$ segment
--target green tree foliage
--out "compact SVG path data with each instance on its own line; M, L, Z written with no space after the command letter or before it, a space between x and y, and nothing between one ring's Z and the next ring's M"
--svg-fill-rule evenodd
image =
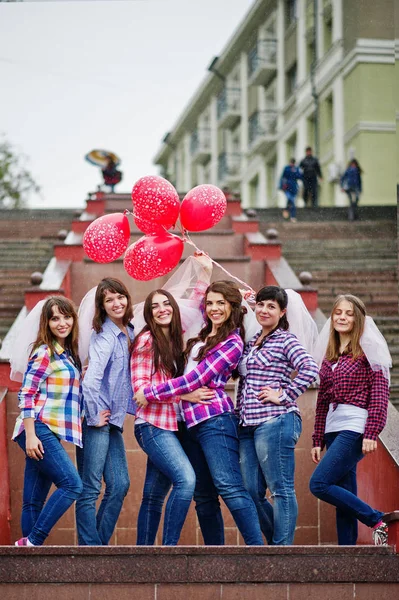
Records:
M38 193L40 189L25 166L27 158L22 154L18 154L9 142L3 138L0 141L0 208L20 208L24 206L30 193Z

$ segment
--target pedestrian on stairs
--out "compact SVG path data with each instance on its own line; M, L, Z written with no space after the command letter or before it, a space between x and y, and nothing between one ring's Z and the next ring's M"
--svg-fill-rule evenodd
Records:
M318 206L318 188L319 180L322 181L322 174L319 162L312 152L312 148L308 146L305 151L306 154L300 163L299 166L303 174L303 185L304 183L303 198L306 206L311 206L314 208Z
M295 158L291 158L289 164L285 166L280 179L279 189L285 193L287 200L287 205L283 212L283 218L286 219L290 218L290 222L296 222L296 199L298 192L298 180L302 180L303 176L299 168L297 167Z
M362 191L362 170L357 160L353 158L349 163L344 173L341 178L341 190L347 194L349 201L348 221L353 221L358 219L358 208L359 198Z
M317 402L313 438L312 459L317 466L310 480L310 491L318 498L336 507L336 522L339 545L356 545L358 533L358 520L372 529L374 544L387 545L387 526L384 520L384 513L371 507L357 496L356 470L357 464L362 458L376 450L378 436L386 424L389 393L389 369L392 363L387 344L371 317L366 316L366 309L360 298L347 294L338 296L333 306L330 318L320 334L315 354L321 363L320 376L320 385ZM321 459L321 453L325 445L328 450Z

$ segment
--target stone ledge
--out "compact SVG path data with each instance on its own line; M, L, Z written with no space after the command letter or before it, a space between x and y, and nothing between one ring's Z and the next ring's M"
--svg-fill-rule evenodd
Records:
M167 547L60 547L20 548L5 546L0 548L0 583L145 583L332 583L352 582L399 583L399 557L392 546L383 547L365 546L349 547L327 546L255 547L197 547L189 546Z

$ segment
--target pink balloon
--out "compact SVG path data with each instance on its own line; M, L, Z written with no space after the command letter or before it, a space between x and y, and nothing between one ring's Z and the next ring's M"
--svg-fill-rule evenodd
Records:
M142 218L134 214L134 221L137 227L144 233L152 235L164 233L166 228L161 225L155 223Z
M145 176L138 180L133 187L132 192L132 198L135 216L144 221L153 223L164 226L168 229L175 225L179 213L180 203L178 193L170 182L159 176Z
M130 228L127 216L122 213L113 213L98 218L89 225L84 234L83 239L83 247L88 257L94 261L100 263L108 263L120 257L125 251L129 243L130 237Z
M124 268L131 277L141 281L147 281L166 274L177 265L182 255L184 244L180 237L167 233L149 236L143 236L127 249L124 259Z
M212 227L221 220L225 213L227 207L227 203L225 195L218 187L208 184L204 184L195 187L187 193L182 202L180 212L180 221L183 228L189 231L202 231Z

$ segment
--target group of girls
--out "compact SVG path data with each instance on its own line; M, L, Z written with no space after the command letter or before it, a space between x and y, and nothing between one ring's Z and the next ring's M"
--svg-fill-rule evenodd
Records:
M197 272L196 283L176 294L162 288L151 292L135 315L136 335L131 324L133 309L129 292L123 283L110 277L102 280L95 291L92 320L80 310L81 328L93 327L88 350L88 365L82 378L82 367L87 351L78 352L78 318L70 300L50 296L41 309L39 330L33 344L19 396L20 413L12 436L26 455L22 516L22 538L15 543L21 546L42 545L54 525L76 499L76 519L79 545L106 545L110 541L129 486L129 473L122 433L126 412L135 413L135 437L147 456L147 468L137 527L137 545L154 545L166 496L162 544L176 545L193 497L205 545L224 545L224 527L219 497L223 499L247 545L273 545L293 545L298 510L294 485L294 451L302 428L297 399L317 378L319 368L311 353L314 323L297 293L274 286L263 287L256 295L253 312L235 283L226 280L210 283L210 266L203 257L187 259ZM386 543L387 531L382 512L373 509L356 497L356 464L365 454L374 451L386 420L390 357L386 344L360 300L353 296L340 296L334 305L332 314L315 348L322 360L312 455L317 465L309 486L314 495L337 507L338 544L356 544L358 519L373 529L375 543ZM229 378L239 378L236 406L225 390ZM60 441L76 444L78 471ZM96 507L104 480L105 488L100 507ZM47 498L52 482L58 488ZM321 450L325 444L328 450L321 460Z

